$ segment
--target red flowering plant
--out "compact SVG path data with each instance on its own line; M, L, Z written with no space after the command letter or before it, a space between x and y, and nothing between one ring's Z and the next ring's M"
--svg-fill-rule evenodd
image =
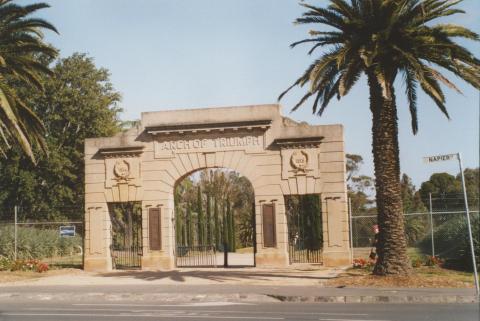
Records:
M359 269L364 268L366 267L368 263L367 260L366 260L362 258L357 258L353 260L353 268L357 268Z
M428 266L440 266L445 262L437 256L427 256L425 260L425 265Z
M41 273L49 270L49 265L36 259L31 259L29 260L17 260L13 262L12 263L10 267L11 272L12 271L33 271Z
M36 267L36 271L40 273L45 272L49 270L49 265L47 263L43 262L39 262Z

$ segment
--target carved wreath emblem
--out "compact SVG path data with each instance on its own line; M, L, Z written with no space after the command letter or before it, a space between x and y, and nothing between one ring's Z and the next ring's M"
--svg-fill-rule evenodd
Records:
M118 179L122 179L124 180L128 178L130 174L130 166L128 162L124 160L117 160L114 166L114 167L113 171L116 178Z
M305 151L301 150L303 151L296 151L292 153L290 160L291 165L297 172L300 171L305 172L307 168L308 164L308 155Z

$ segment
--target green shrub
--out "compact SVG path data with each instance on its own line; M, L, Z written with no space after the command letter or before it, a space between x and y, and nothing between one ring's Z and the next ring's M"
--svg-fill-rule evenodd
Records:
M57 256L63 256L70 255L76 252L78 246L82 246L82 238L78 235L74 237L60 237L59 233L57 229L41 229L33 227L18 227L17 234L17 258L26 260L31 259L39 259ZM0 228L0 256L4 256L13 260L14 254L14 226L4 226Z
M441 225L434 231L435 253L437 256L445 261L445 267L449 267L463 270L472 271L473 269L468 232L465 215L462 215L449 220ZM479 214L471 216L472 233L474 240L475 258L476 256L477 267L480 267L479 257L480 251L479 247L480 243L479 236L480 231L479 224ZM431 249L431 235L429 235L420 242L420 246L423 252L430 255Z
M412 267L417 268L421 267L423 264L423 262L421 258L416 258L412 260L411 261Z
M11 264L12 263L11 260L4 256L1 256L0 254L0 271L5 271L10 270Z

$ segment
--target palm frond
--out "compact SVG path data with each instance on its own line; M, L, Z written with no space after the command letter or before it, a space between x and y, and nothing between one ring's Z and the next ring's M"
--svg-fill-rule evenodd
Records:
M409 106L409 109L411 117L411 125L413 134L416 134L418 131L418 126L417 103L417 96L416 92L417 82L414 73L408 68L404 70L405 78L406 94Z
M347 65L347 67L341 72L340 79L338 89L338 93L340 97L345 96L353 86L358 80L363 70L361 61L357 59L352 59Z
M46 152L45 129L41 121L35 114L18 96L14 88L9 85L10 81L26 86L33 86L43 91L43 76L51 74L50 69L39 60L41 56L53 58L57 55L57 50L43 41L43 30L48 30L58 33L55 27L46 20L38 18L32 18L30 15L38 10L50 7L45 3L38 3L22 6L7 0L0 0L0 130L0 152L4 153L5 148L9 148L14 140L35 163L35 157L33 151L33 146L38 146Z
M458 25L452 24L439 24L434 26L433 25L432 30L435 32L440 32L444 34L449 37L461 37L473 40L479 40L479 35L476 33L464 27Z
M392 90L396 75L400 72L405 73L406 94L412 119L412 129L415 134L418 130L417 99L417 91L420 87L435 103L442 113L449 117L445 104L445 97L440 84L460 93L458 86L442 73L442 69L448 70L476 88L480 89L480 60L470 51L455 41L455 37L479 42L480 37L477 33L456 24L435 24L431 22L440 18L465 12L457 7L461 0L330 0L325 8L302 3L306 11L296 22L302 24L314 24L335 29L323 31L320 27L310 33L312 38L294 42L291 47L306 43L314 44L307 54L317 53L322 48L322 53L294 84L281 94L280 98L294 87L303 87L308 83L308 90L293 110L297 109L311 97L315 97L312 106L312 112L321 115L333 96L337 95L339 99L347 94L363 72L376 79L374 85L378 84L382 90L381 94L385 100L395 99Z

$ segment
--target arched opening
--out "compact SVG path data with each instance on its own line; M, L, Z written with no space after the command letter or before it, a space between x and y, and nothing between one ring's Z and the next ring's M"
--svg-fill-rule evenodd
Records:
M177 267L199 266L226 267L255 266L255 224L254 201L254 190L249 180L235 171L223 168L209 168L196 171L176 182L174 193L175 214L174 218L175 240L175 262Z

